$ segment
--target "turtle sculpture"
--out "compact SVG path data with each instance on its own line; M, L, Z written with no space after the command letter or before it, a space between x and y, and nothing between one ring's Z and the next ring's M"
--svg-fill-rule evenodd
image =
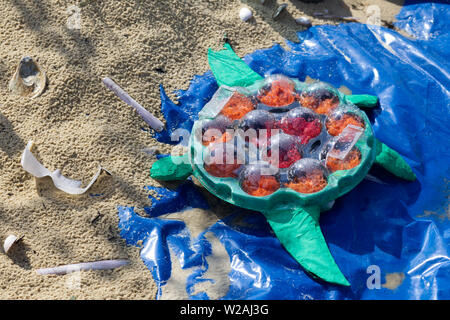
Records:
M377 98L369 95L345 95L324 82L306 83L280 75L273 75L263 78L243 62L226 43L225 49L217 52L210 50L208 54L209 63L219 86L213 97L203 108L193 126L187 153L181 156L164 157L155 162L150 170L151 178L162 180L182 180L192 175L210 192L220 198L237 206L262 212L282 245L311 276L336 284L350 285L335 263L320 229L319 218L321 212L330 209L335 199L347 193L363 180L374 163L379 164L398 177L412 181L416 175L398 153L376 139L366 114L357 107L372 107L377 105Z

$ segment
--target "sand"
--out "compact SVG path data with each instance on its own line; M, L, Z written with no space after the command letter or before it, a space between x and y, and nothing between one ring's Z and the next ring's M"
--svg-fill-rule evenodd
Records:
M395 1L328 1L318 4L307 4L294 0L289 1L288 11L276 22L271 19L275 0L262 7L259 0L240 1L222 0L151 1L129 0L113 1L1 0L0 7L0 242L9 234L24 235L23 241L7 256L0 251L0 299L155 299L156 287L150 273L139 257L139 248L128 246L119 235L117 205L133 205L138 211L150 202L143 186L160 184L148 177L149 169L156 158L143 151L154 146L163 153L169 152L171 147L160 144L152 138L147 126L131 109L106 89L101 82L102 77L111 77L136 100L162 120L158 86L161 82L169 94L177 89L187 89L193 76L209 70L206 55L208 47L219 49L225 32L239 56L279 43L284 39L295 40L295 32L305 28L295 24L294 18L327 8L330 14L360 17L366 22L368 4L378 4L381 9L381 23L390 25L402 5ZM20 167L20 156L28 140L34 140L33 154L50 170L60 169L65 176L88 182L100 165L111 172L112 176L102 176L87 194L71 197L55 189L49 177L37 180ZM42 95L32 100L10 94L7 88L19 60L26 55L36 58L47 74L48 84ZM92 271L62 276L38 276L35 269L74 263L116 258L129 259L131 265L108 271ZM252 8L255 18L246 23L239 21L239 8L244 5ZM74 11L66 11L73 3L80 8L80 29L74 29ZM336 23L340 21L313 18L313 24ZM219 257L224 250L218 246ZM216 298L223 293L216 290Z

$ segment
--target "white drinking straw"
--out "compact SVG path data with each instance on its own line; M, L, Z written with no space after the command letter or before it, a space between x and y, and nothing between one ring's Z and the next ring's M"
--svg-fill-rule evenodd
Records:
M153 115L137 102L127 93L119 86L112 80L106 76L102 81L108 89L112 91L122 100L130 106L134 108L137 112L151 128L158 132L162 131L165 125L157 118Z

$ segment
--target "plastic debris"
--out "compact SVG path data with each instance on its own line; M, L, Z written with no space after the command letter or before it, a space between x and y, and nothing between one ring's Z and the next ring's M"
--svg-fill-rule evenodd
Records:
M311 26L312 23L310 18L309 18L305 16L301 16L301 17L295 19L296 23L301 25L307 27Z
M146 147L141 150L141 151L149 156L154 156L160 153L159 148L155 146L151 146L153 147Z
M129 260L119 259L117 260L107 260L92 262L73 264L65 265L56 267L46 268L36 270L37 274L42 275L62 275L78 271L99 270L113 269L121 267L129 264Z
M30 57L23 57L20 62L14 74L9 83L9 90L14 93L22 96L26 96L30 98L34 98L40 95L44 91L46 84L46 77L45 73L36 61L35 61Z
M21 164L25 171L31 174L37 178L42 178L47 176L51 177L52 180L56 188L67 193L72 194L82 194L86 192L95 182L99 176L103 171L110 175L111 175L107 170L99 166L98 170L87 186L85 188L81 188L82 182L77 180L70 179L62 175L59 169L52 172L42 165L34 156L31 152L31 149L33 142L29 141L26 146L22 154L21 160Z
M112 80L109 78L104 78L102 81L106 87L115 93L119 98L130 106L134 108L137 112L149 126L157 132L161 132L164 128L164 124L157 118L153 115L137 102L134 99Z
M14 235L9 235L4 241L3 245L4 253L7 254L8 254L9 250L18 242L24 237L18 237Z
M244 7L240 9L239 16L242 21L247 21L253 17L253 13L252 12L249 8L245 7Z
M360 20L359 18L350 16L344 16L326 15L321 16L325 19L335 19L344 21L349 22L359 22Z
M288 5L286 3L282 3L284 4L279 5L274 12L272 16L273 19L275 20L279 19L280 16L282 12L286 9Z
M328 14L329 10L328 12L328 9L324 9L323 11L319 11L313 12L313 16L320 17L318 16L323 16L327 14Z
M333 146L326 156L336 158L341 160L345 159L348 154L363 133L363 128L353 125L348 125L337 138L333 143Z

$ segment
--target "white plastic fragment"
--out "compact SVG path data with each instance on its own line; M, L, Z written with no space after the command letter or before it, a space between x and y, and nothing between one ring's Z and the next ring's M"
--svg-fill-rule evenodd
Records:
M4 241L3 245L4 253L7 254L8 254L8 252L18 241L22 239L23 238L18 238L17 236L13 235L9 235Z
M305 16L301 16L301 17L295 19L296 23L301 25L309 27L310 25L311 27L311 19Z
M82 194L86 192L94 183L97 179L103 170L104 171L109 174L110 174L107 170L99 166L98 170L87 186L85 188L81 188L82 182L77 180L70 179L62 175L59 169L58 169L53 172L50 171L45 167L35 158L30 149L31 149L33 142L29 141L26 146L21 158L21 164L24 170L33 175L34 177L39 178L50 176L56 188L67 193L72 194Z
M327 15L323 15L323 18L328 19L338 19L343 21L352 22L359 22L360 20L360 18L351 16L341 16Z
M331 149L328 153L328 157L336 158L342 160L346 157L356 143L363 132L363 128L353 125L348 125L334 141Z
M353 22L359 22L360 20L360 18L351 16L339 16L338 18L344 21Z
M235 88L229 87L223 84L214 94L210 101L209 101L199 113L199 118L211 118L216 117L227 103L236 90Z
M102 80L102 81L107 88L115 93L119 98L130 106L134 108L137 112L149 126L157 132L161 132L164 128L164 124L157 118L137 102L126 92L111 79L107 77Z
M245 7L243 7L240 9L239 16L242 21L247 21L253 17L253 13L252 12L249 8Z
M37 274L42 275L62 275L78 271L98 270L113 269L118 268L125 265L129 264L128 260L119 259L117 260L107 260L92 262L73 264L65 265L56 267L46 268L36 270Z
M274 20L277 20L280 16L283 11L286 10L286 9L288 5L287 3L282 3L284 4L279 5L274 12L272 16L273 21Z
M154 155L159 153L159 151L158 147L154 146L150 147L146 147L141 150L144 153L150 156L154 156Z

